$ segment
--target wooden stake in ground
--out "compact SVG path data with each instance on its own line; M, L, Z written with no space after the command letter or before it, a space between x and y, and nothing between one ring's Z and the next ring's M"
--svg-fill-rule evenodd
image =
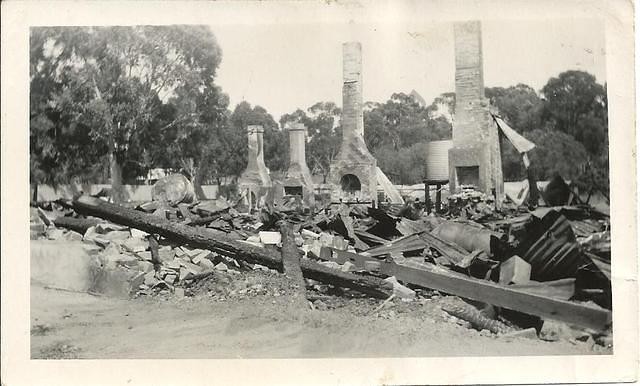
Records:
M155 235L149 233L148 240L151 253L152 262L154 266L154 270L157 271L161 270L160 269L161 263L159 255L159 244L157 240Z
M102 218L118 224L129 226L150 233L160 235L173 241L199 248L207 249L238 260L243 260L249 263L259 264L282 272L282 257L276 252L231 239L231 238L211 233L207 228L190 227L185 225L170 222L165 219L118 205L105 202L89 196L82 196L74 200L73 206L77 212ZM392 293L392 285L378 278L351 274L329 268L310 260L301 260L300 266L305 277L336 286L353 289L373 297L385 299Z
M296 301L306 305L305 288L305 283L300 264L300 254L295 242L292 226L285 221L279 221L281 236L282 247L281 252L284 274L288 278L291 285L295 290Z

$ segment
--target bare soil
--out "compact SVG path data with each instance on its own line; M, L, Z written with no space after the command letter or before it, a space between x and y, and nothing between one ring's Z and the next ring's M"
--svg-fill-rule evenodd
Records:
M33 283L31 287L31 355L34 359L89 358L286 358L470 356L607 354L611 351L586 342L557 341L552 342L523 338L509 338L467 328L442 311L440 306L457 298L436 295L409 302L395 299L375 313L382 300L328 296L314 303L315 309L302 309L290 297L280 275L267 272L249 272L240 274L222 274L211 277L186 290L187 296L181 297L169 292L155 296L142 296L128 301L80 293L48 289Z

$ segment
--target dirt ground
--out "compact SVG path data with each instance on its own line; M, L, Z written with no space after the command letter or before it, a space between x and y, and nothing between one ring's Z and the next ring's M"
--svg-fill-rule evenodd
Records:
M607 354L611 351L591 343L563 341L549 342L535 339L502 337L468 328L458 323L440 309L441 305L456 298L436 295L409 302L395 300L375 313L382 300L328 296L314 303L316 309L300 310L283 289L279 291L268 271L243 276L238 280L215 278L185 291L188 296L180 297L170 293L125 300L46 288L35 283L31 284L31 355L33 359L56 358L268 358L382 357L540 355L564 355Z

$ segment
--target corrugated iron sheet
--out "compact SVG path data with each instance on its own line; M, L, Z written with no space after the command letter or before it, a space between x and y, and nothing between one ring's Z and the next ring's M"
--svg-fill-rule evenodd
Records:
M525 138L519 134L513 129L505 122L499 117L493 116L499 128L504 135L509 140L519 153L524 153L529 151L535 148L535 144Z
M449 179L449 169L448 152L453 146L453 140L444 140L442 141L436 141L428 142L426 146L426 179L431 180L439 180L443 181Z
M532 242L524 244L520 256L532 265L531 277L533 280L546 281L564 278L575 277L578 270L585 262L582 250L577 242L569 221L559 212L552 210L547 213L540 221L536 221L528 232L532 237Z

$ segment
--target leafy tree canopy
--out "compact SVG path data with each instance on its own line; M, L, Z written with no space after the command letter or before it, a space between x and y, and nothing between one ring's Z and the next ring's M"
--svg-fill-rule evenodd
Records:
M108 154L119 167L124 166L124 176L138 176L153 163L158 162L158 147L165 147L158 139L165 135L179 139L193 136L197 140L202 140L213 124L220 121L226 109L226 97L212 84L221 58L221 51L212 33L206 26L133 26L129 27L34 27L30 34L31 131L32 178L37 182L43 182L43 176L54 176L63 180L75 175L92 178ZM185 157L197 158L201 152L183 140L174 147ZM169 128L178 132L172 134L161 131Z

